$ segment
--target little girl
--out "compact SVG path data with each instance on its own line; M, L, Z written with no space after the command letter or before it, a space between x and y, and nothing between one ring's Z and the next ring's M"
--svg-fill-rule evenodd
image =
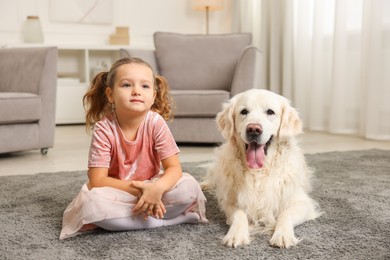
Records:
M145 229L187 223L207 222L205 215L205 197L197 181L190 175L182 172L178 156L179 150L165 121L172 117L167 83L163 77L155 76L150 66L139 58L123 58L114 63L109 72L100 72L93 80L90 88L83 99L86 110L86 125L88 129L93 127L93 135L89 155L88 168L88 183L84 184L79 193L64 212L62 229L60 239L69 238L98 227L112 231Z

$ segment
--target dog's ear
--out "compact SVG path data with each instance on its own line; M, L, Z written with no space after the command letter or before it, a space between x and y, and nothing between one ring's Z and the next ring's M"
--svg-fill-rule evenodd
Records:
M303 132L302 122L297 111L297 110L292 107L287 99L283 101L281 121L279 131L279 137L289 137L297 135Z
M235 129L234 122L234 107L235 101L236 100L232 99L227 102L223 104L223 108L221 112L218 113L216 117L217 125L222 134L223 137L228 140L233 137L234 133L234 127Z

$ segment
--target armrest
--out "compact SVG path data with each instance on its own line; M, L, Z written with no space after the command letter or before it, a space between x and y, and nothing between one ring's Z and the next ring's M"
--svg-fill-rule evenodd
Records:
M157 74L159 74L159 70L158 68L154 50L142 49L120 49L120 56L121 58L126 57L136 57L140 58L146 62L152 67L153 71Z
M21 92L37 94L40 92L39 87L40 78L47 54L48 48L6 48L4 49L0 49L0 92ZM17 72L17 76L13 73L9 72Z
M231 97L241 92L254 88L264 88L261 85L261 64L262 52L253 46L248 46L250 47L245 48L237 64L235 72L233 79L231 90Z
M56 102L57 80L57 69L58 51L57 47L49 47L45 48L46 53L44 56L44 63L40 74L40 78L38 88L38 94L41 98L42 102L42 116L39 121L40 145L42 147L52 147L54 143Z

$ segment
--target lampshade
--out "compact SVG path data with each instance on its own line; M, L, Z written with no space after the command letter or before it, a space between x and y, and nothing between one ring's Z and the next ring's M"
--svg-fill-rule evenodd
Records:
M211 11L220 10L224 9L223 8L223 4L224 0L192 0L192 9L194 10L198 10L203 11L207 9Z

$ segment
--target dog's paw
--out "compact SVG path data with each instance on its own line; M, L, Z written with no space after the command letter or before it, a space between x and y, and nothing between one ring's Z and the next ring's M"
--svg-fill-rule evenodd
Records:
M292 246L294 246L300 242L300 240L299 239L295 237L294 233L288 232L275 231L270 241L270 243L272 246L276 246L282 248L289 248Z
M231 227L226 235L223 239L222 241L223 243L224 244L230 247L234 247L235 248L241 245L244 245L249 244L250 240L249 235L249 231L248 229L238 228Z

